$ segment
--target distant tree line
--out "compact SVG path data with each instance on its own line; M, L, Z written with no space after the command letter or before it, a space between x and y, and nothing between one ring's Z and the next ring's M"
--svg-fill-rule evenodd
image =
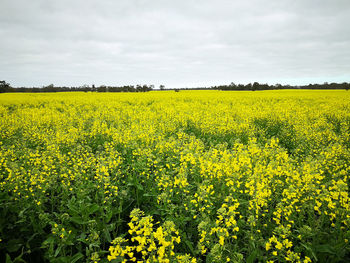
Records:
M311 84L299 86L284 85L280 84L271 85L265 84L261 84L257 82L246 84L238 84L232 83L228 85L212 86L211 89L218 90L233 90L242 91L247 90L245 91L267 90L288 89L343 89L348 90L350 87L350 83L345 82L343 83L328 83L326 82L322 84Z
M5 81L0 81L0 93L11 92L26 92L30 93L43 92L72 92L76 91L91 92L146 92L150 91L154 89L154 85L137 85L115 86L110 86L102 85L97 87L94 85L91 86L87 85L76 87L59 86L55 86L52 84L42 87L11 87L11 85Z
M0 93L11 92L72 92L76 91L91 92L146 92L154 90L154 85L141 85L111 86L102 85L97 87L94 85L85 85L77 87L55 86L52 84L42 87L19 87L13 88L10 84L3 80L0 83ZM350 90L350 83L345 82L343 83L334 83L312 84L297 86L286 85L278 84L273 85L265 84L261 84L257 82L246 84L236 84L232 82L231 84L227 85L221 85L217 86L205 87L174 89L177 92L181 90L224 90L247 91L267 90L290 89L341 89ZM159 90L165 90L165 85L160 85Z

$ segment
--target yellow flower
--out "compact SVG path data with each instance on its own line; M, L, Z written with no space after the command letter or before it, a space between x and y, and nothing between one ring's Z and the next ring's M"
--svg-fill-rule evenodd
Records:
M303 263L307 263L312 262L310 258L306 256L305 257L305 258L303 262Z
M219 239L219 244L223 246L224 244L224 240L225 240L223 236L220 236Z
M278 242L277 243L275 247L280 250L284 247L283 246L282 243Z
M266 247L266 251L268 251L271 247L271 245L268 241L265 246Z

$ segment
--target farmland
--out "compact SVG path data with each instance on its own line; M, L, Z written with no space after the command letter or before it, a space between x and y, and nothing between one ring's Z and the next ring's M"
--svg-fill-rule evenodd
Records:
M350 93L346 91L285 90L279 91L234 92L230 91L198 91L131 93L106 93L0 94L0 261L15 262L175 262L344 262L350 258L350 203L349 198L350 146Z

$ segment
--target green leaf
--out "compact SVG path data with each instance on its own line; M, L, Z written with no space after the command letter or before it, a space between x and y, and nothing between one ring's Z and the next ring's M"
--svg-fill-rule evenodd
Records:
M108 209L105 215L105 219L107 223L110 221L113 215L112 209Z
M87 210L87 211L89 215L94 213L99 210L100 207L96 204L94 204L90 206L89 207Z
M31 236L26 242L26 247L29 248L30 248L30 243L38 234L39 233L35 233L32 235Z
M77 253L72 257L70 262L73 263L77 262L79 260L85 256L81 253L79 252Z
M28 208L24 208L26 209L21 210L18 215L19 218L21 218L25 215L24 214Z
M70 221L75 223L78 224L83 225L88 223L82 219L82 218L74 216L75 217L71 217L70 220Z
M22 246L22 240L18 239L14 239L10 240L6 245L6 248L8 252L12 253L18 251Z
M105 228L103 232L106 239L109 243L112 241L109 231L106 229Z
M316 262L317 261L318 261L317 257L312 249L312 247L311 249L308 245L301 243L301 244L305 249L306 247L306 250L310 252L314 258Z
M70 212L71 212L70 214L74 215L78 215L80 214L79 211L78 207L75 206L75 203L76 201L74 197L72 199L68 201L67 207L68 207Z
M65 263L70 262L70 257L65 256L61 256L57 258L54 258L50 259L50 262L55 263Z
M144 193L143 196L146 197L154 197L157 195L146 193Z
M13 263L13 261L12 261L10 256L7 254L6 255L6 263Z
M54 243L55 241L55 240L53 236L49 236L44 242L43 240L42 247L46 247L46 246Z
M190 249L192 255L193 254L194 256L195 253L192 243L190 242L186 239L185 238L184 242L189 249Z
M333 247L327 244L323 244L323 245L314 246L314 250L317 252L324 253L333 254L331 255L336 255L336 253Z
M13 260L13 263L28 263L23 259L22 258L23 254L20 255Z
M257 250L254 250L249 256L246 261L247 263L251 263L255 262L255 260L257 256Z
M55 252L54 257L58 257L57 256L60 252L62 247L60 246L59 245Z

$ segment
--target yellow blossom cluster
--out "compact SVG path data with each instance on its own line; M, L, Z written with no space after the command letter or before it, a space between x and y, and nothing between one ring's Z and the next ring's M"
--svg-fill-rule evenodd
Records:
M197 262L195 258L192 258L188 255L177 255L174 251L175 245L180 243L181 239L178 232L175 228L175 224L171 221L166 221L160 226L154 229L154 226L160 223L154 223L152 216L144 216L144 213L138 209L134 209L130 215L131 219L128 224L129 228L128 232L131 236L130 240L118 237L111 242L112 244L109 249L110 254L108 257L109 262L118 258L124 262L158 262L162 263L179 262L189 262L193 263ZM142 260L137 260L137 255L139 255ZM127 245L129 241L130 245Z
M0 94L0 252L8 261L89 262L313 262L346 262L350 255L350 199L349 195L350 173L350 93L346 91L290 90L233 92L234 91L165 91L142 93L107 93L81 92L46 94Z

